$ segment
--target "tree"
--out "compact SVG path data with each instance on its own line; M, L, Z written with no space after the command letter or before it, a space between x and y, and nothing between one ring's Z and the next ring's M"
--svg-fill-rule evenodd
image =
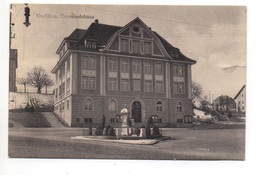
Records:
M203 89L201 85L199 83L195 82L192 81L191 87L192 91L192 100L197 100L202 99L201 94L202 96Z
M41 89L45 86L46 86L46 89L48 85L49 87L52 81L47 74L44 68L40 67L34 67L31 71L27 73L27 77L30 85L37 88L37 93L41 93Z
M24 92L26 92L26 85L30 83L29 82L28 78L18 78L17 81L18 84L23 84L24 86Z
M53 86L54 84L53 80L49 79L47 81L46 79L45 86L46 89L45 92L47 95L47 89L49 86Z

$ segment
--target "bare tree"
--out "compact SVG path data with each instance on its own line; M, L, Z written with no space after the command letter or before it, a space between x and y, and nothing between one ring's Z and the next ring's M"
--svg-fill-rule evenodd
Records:
M29 81L29 84L32 86L37 88L37 93L41 93L42 88L45 86L50 86L51 84L49 83L53 81L49 78L49 77L44 68L40 67L34 67L31 71L27 73L27 77Z
M201 85L199 83L195 82L192 81L191 87L192 91L192 100L198 99L196 100L202 99L201 94L202 96L203 89Z
M26 92L26 85L30 83L29 82L28 78L18 78L17 81L18 84L23 84L24 86L24 92Z
M45 88L45 92L47 95L47 89L49 86L53 86L54 84L53 80L50 79L46 80L45 85L46 90Z

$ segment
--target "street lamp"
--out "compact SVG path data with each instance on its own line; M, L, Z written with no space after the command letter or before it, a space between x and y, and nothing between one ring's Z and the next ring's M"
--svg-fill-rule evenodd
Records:
M27 27L32 24L29 22L30 11L30 7L29 9L28 4L24 4L27 6L24 8L25 14L24 13L25 18L25 22L23 24Z

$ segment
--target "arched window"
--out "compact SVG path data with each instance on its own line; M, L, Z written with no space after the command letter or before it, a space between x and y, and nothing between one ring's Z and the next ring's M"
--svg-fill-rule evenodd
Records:
M181 102L177 102L176 108L177 110L177 112L183 112L182 102L181 104Z
M110 99L112 100L109 100L108 106L108 110L111 111L116 111L116 101L114 99Z
M163 105L161 101L158 101L156 104L156 111L163 111Z
M94 109L94 105L92 100L89 98L85 100L85 102L84 109L88 111L92 111Z

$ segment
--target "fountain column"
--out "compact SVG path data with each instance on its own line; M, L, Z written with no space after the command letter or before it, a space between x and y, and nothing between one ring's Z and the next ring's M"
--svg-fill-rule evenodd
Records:
M122 136L129 136L130 134L129 129L130 127L128 121L128 110L125 108L123 108L120 113L122 118L121 133Z

